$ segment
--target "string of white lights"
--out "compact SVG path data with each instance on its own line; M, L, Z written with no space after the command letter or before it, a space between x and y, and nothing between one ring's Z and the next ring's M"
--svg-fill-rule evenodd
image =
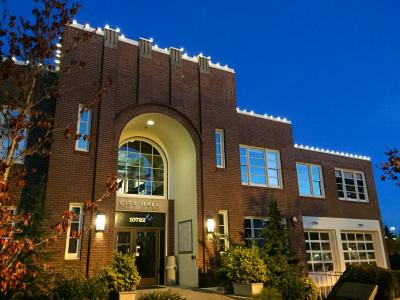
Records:
M284 123L291 124L291 121L286 118L277 116L276 117L271 115L263 114L258 114L253 111L241 110L240 108L236 108L237 112L243 114L255 117L266 119L270 120Z
M323 153L336 155L353 158L357 159L366 160L370 161L371 159L370 157L366 156L359 155L348 153L331 150L315 147L299 144L295 144L294 147L299 149L313 151Z
M219 62L216 63L211 61L211 56L205 56L201 53L197 55L193 56L189 56L186 52L184 54L184 47L179 48L171 47L182 52L183 53L182 58L186 60L197 62L200 57L209 60L209 65L214 68L219 69L233 73L236 72L227 65L222 66ZM77 28L89 31L94 31L98 34L103 35L104 33L101 27L93 28L88 23L84 24L78 24L77 20L73 20L71 26ZM113 30L120 33L119 38L122 41L136 45L138 45L137 41L126 38L124 34L122 34L120 28L114 28L116 29L111 28L107 23L104 28L109 30ZM156 51L161 53L170 54L170 48L162 48L157 44L152 45L152 49ZM153 37L145 40L147 40L153 43Z

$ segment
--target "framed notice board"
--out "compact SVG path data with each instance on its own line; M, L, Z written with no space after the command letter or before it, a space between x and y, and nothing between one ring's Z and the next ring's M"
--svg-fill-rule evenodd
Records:
M192 236L193 238L192 231L192 220L188 220L184 221L178 222L178 253L193 253L193 241Z

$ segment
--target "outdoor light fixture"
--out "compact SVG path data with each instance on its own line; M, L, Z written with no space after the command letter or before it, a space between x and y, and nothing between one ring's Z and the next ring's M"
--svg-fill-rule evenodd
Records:
M296 227L296 226L298 222L298 220L296 216L292 216L291 220L294 227Z
M102 213L98 212L96 218L96 231L100 232L104 232L105 228L106 218L104 213Z
M152 120L148 120L146 124L150 126L154 125L156 123Z
M212 217L208 217L207 220L207 232L209 233L213 233L215 232L215 228L216 224L214 219Z

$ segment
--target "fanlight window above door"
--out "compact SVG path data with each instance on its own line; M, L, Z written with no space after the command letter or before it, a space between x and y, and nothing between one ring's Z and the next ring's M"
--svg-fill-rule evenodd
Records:
M154 145L147 141L137 139L133 139L120 145L118 157L118 177L120 185L119 193L136 195L159 196L157 197L164 196L165 192L165 166L163 157L158 149Z

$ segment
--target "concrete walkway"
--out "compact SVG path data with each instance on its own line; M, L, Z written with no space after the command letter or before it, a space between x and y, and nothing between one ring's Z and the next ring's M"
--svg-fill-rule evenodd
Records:
M176 287L167 287L162 286L158 287L146 289L137 290L138 297L135 299L139 299L140 295L142 295L154 291L161 291L170 290L179 294L188 300L226 300L239 299L236 297L232 297L225 295L223 295L216 293L211 289L195 289ZM241 299L246 299L245 297Z

